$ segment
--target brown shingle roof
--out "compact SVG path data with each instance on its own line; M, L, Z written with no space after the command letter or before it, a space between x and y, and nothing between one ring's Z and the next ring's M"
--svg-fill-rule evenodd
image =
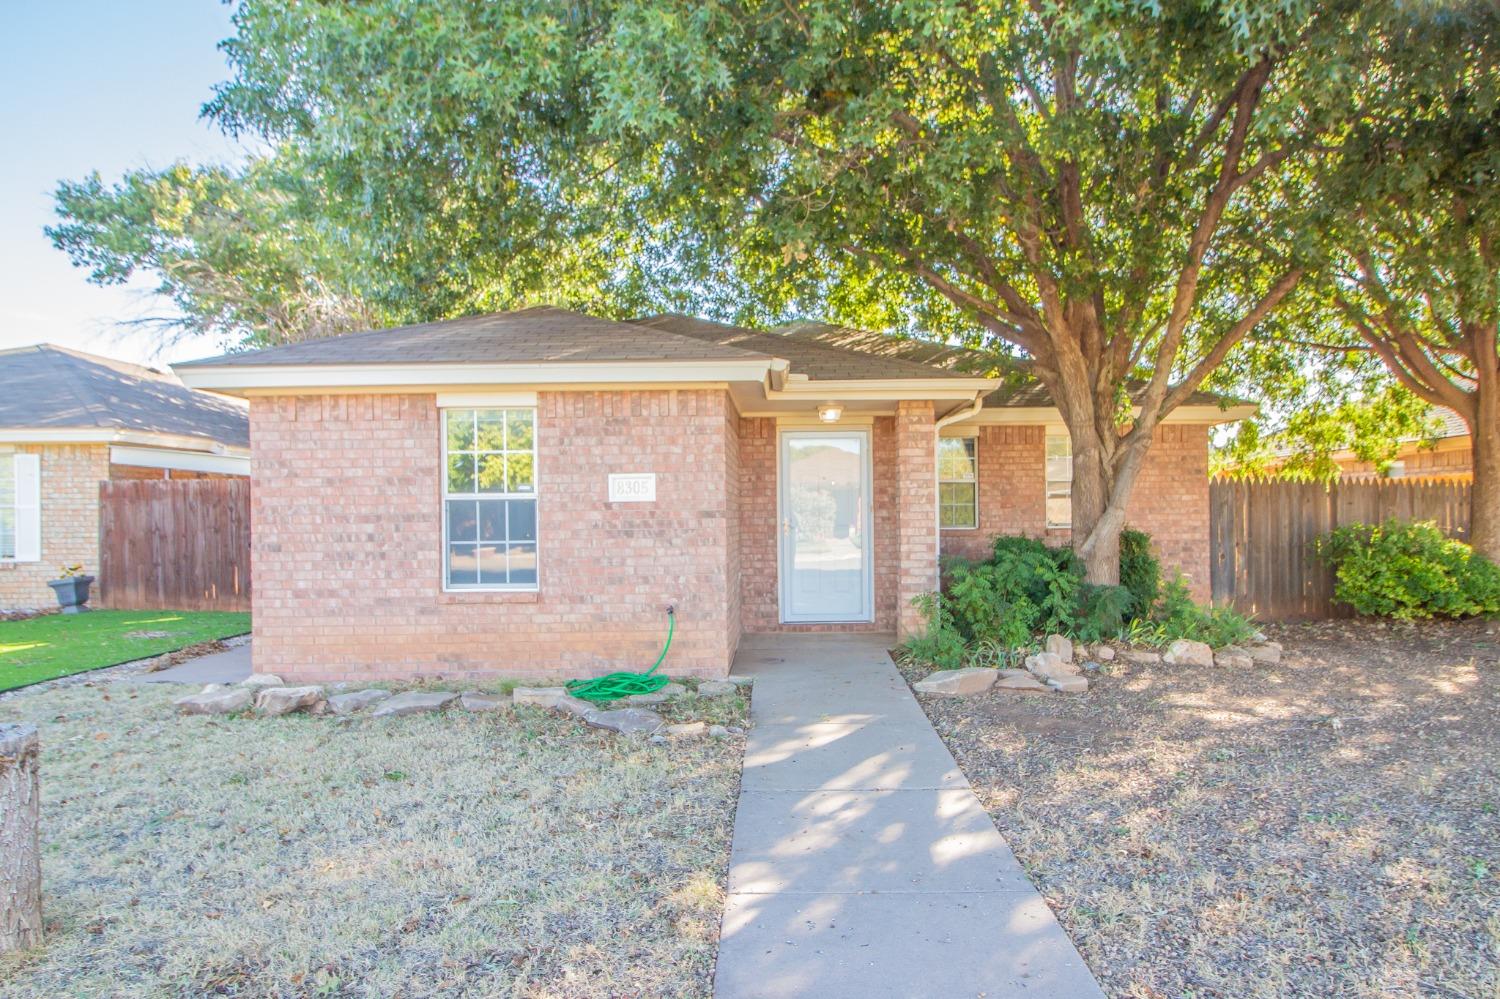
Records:
M170 373L45 343L0 352L0 438L6 429L94 429L148 432L195 437L232 446L249 446L248 413L244 402L187 387Z
M680 314L669 313L632 320L637 324L712 343L733 346L782 358L790 362L792 373L806 375L815 380L857 380L926 378L941 379L965 377L964 373L890 354L852 349L842 345L824 343L815 338L792 336L782 332L757 330Z
M752 351L643 327L634 323L612 321L549 306L531 308L344 335L194 361L178 367L214 366L402 363L538 363L744 360L769 357Z

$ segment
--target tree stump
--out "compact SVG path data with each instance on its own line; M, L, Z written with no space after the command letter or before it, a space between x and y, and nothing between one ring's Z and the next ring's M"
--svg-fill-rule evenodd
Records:
M34 725L0 724L0 954L37 946L42 942L41 873L38 837L39 803L39 737Z

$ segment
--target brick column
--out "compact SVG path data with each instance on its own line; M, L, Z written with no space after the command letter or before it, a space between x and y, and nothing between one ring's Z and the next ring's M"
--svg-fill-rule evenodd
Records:
M904 639L921 631L925 623L920 613L911 603L914 597L934 589L937 584L938 548L934 409L932 402L899 402L895 419L895 440L897 483L897 608L898 638Z

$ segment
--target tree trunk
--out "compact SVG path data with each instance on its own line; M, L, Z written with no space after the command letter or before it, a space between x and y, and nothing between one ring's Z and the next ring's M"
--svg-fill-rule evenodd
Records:
M1475 406L1478 416L1470 428L1473 480L1471 499L1469 540L1473 549L1500 564L1500 412L1500 399L1491 398L1495 393L1485 393L1483 385Z
M1076 551L1097 530L1110 502L1113 489L1112 476L1092 426L1069 429L1073 452L1073 475L1071 499L1071 528L1073 545ZM1119 527L1104 531L1087 553L1079 552L1084 564L1086 582L1114 586L1119 581Z
M39 799L39 740L35 725L0 725L0 954L38 946L42 943L41 874L38 840Z

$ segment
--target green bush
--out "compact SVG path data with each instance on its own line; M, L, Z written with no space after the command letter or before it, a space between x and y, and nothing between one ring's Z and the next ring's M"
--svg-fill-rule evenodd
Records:
M1180 639L1204 642L1216 649L1250 640L1256 632L1250 619L1229 607L1204 606L1193 601L1186 579L1179 573L1167 583L1150 615L1135 619L1126 631L1126 637L1135 644L1163 646Z
M1122 531L1120 541L1120 563L1119 576L1120 584L1129 592L1131 599L1125 613L1127 617L1135 618L1147 615L1160 597L1161 575L1160 563L1151 550L1151 540L1148 533L1133 529L1127 528Z
M1354 524L1337 529L1316 541L1317 555L1335 570L1335 599L1360 613L1408 620L1438 616L1452 618L1500 612L1500 569L1465 543L1445 537L1433 522L1404 522L1390 520L1380 525Z

